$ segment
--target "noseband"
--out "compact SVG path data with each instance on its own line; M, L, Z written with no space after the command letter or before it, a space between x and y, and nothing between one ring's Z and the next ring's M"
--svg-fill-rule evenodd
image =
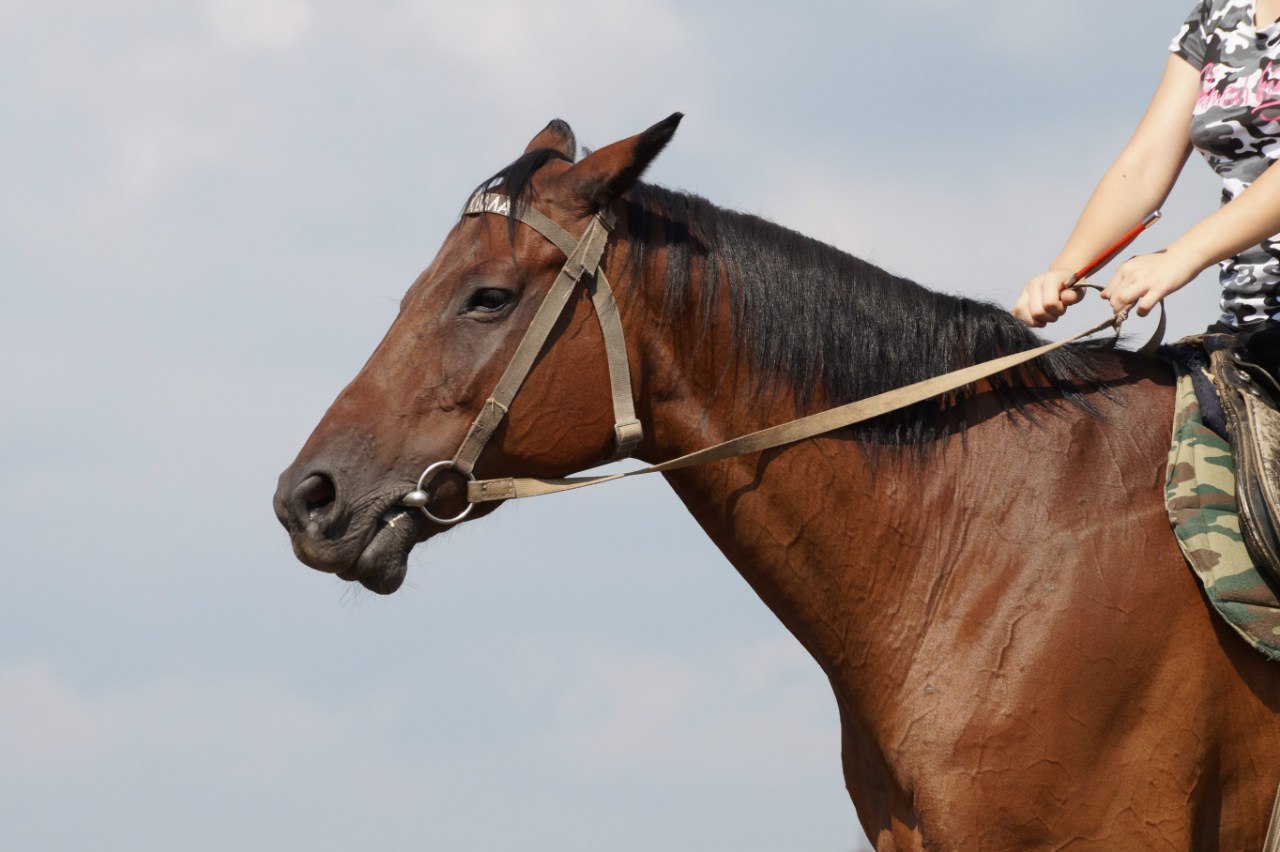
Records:
M493 392L476 417L455 456L428 466L418 478L416 488L401 499L402 505L420 509L427 518L443 526L458 523L468 516L476 504L472 501L461 513L448 519L437 516L428 509L431 497L426 489L434 475L450 468L474 482L474 464L504 417L580 281L586 280L604 340L611 387L616 451L613 460L629 457L643 437L643 429L635 414L628 357L616 302L600 262L616 217L608 209L596 212L579 240L542 213L505 195L481 192L470 198L463 215L491 214L509 217L531 227L568 256Z

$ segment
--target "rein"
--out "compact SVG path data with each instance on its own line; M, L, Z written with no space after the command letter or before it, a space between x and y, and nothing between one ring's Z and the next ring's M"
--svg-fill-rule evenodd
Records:
M616 460L629 456L643 436L633 401L627 352L616 303L600 261L616 218L609 211L596 212L580 240L527 204L514 203L510 197L494 193L478 193L467 204L465 215L494 214L513 218L533 228L567 255L567 259L495 389L478 414L453 459L434 462L420 474L415 489L402 498L401 505L420 509L428 519L444 526L465 520L477 503L557 493L624 478L671 471L790 444L904 408L1012 368L1111 327L1118 336L1128 309L1064 340L995 359L768 428L641 469L616 474L555 479L523 478L475 479L473 465L507 411L579 281L586 279L605 341L615 420ZM450 468L468 478L467 508L452 518L440 518L428 509L432 495L426 490L435 475ZM1162 302L1160 322L1155 335L1140 351L1150 355L1162 340L1165 321Z

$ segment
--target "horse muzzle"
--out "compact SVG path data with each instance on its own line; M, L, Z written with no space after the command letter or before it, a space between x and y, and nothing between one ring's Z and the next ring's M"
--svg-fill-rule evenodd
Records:
M326 470L315 470L300 474L291 468L282 473L273 503L277 516L289 534L294 552L301 562L317 570L335 574L345 580L358 582L378 594L389 594L399 588L406 576L408 554L416 543L429 535L428 523L419 511L399 505L405 489L398 483L374 492L375 496L355 496L353 484Z

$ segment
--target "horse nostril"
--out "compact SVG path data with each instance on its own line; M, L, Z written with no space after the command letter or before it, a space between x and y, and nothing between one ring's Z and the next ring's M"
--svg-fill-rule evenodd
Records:
M332 479L324 474L313 474L302 481L294 491L295 506L301 509L303 523L315 520L323 515L334 505L336 498L336 488Z

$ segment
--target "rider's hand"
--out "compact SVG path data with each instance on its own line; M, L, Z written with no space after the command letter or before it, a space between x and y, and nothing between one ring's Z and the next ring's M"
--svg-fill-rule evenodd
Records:
M1136 303L1138 316L1145 316L1162 299L1184 286L1200 272L1194 263L1185 260L1177 252L1165 251L1133 257L1122 265L1100 295L1110 301L1113 310L1118 311Z
M1042 327L1063 315L1068 307L1080 301L1082 297L1082 290L1063 290L1072 273L1065 270L1051 270L1030 280L1018 298L1012 311L1014 315L1028 325L1035 327Z

